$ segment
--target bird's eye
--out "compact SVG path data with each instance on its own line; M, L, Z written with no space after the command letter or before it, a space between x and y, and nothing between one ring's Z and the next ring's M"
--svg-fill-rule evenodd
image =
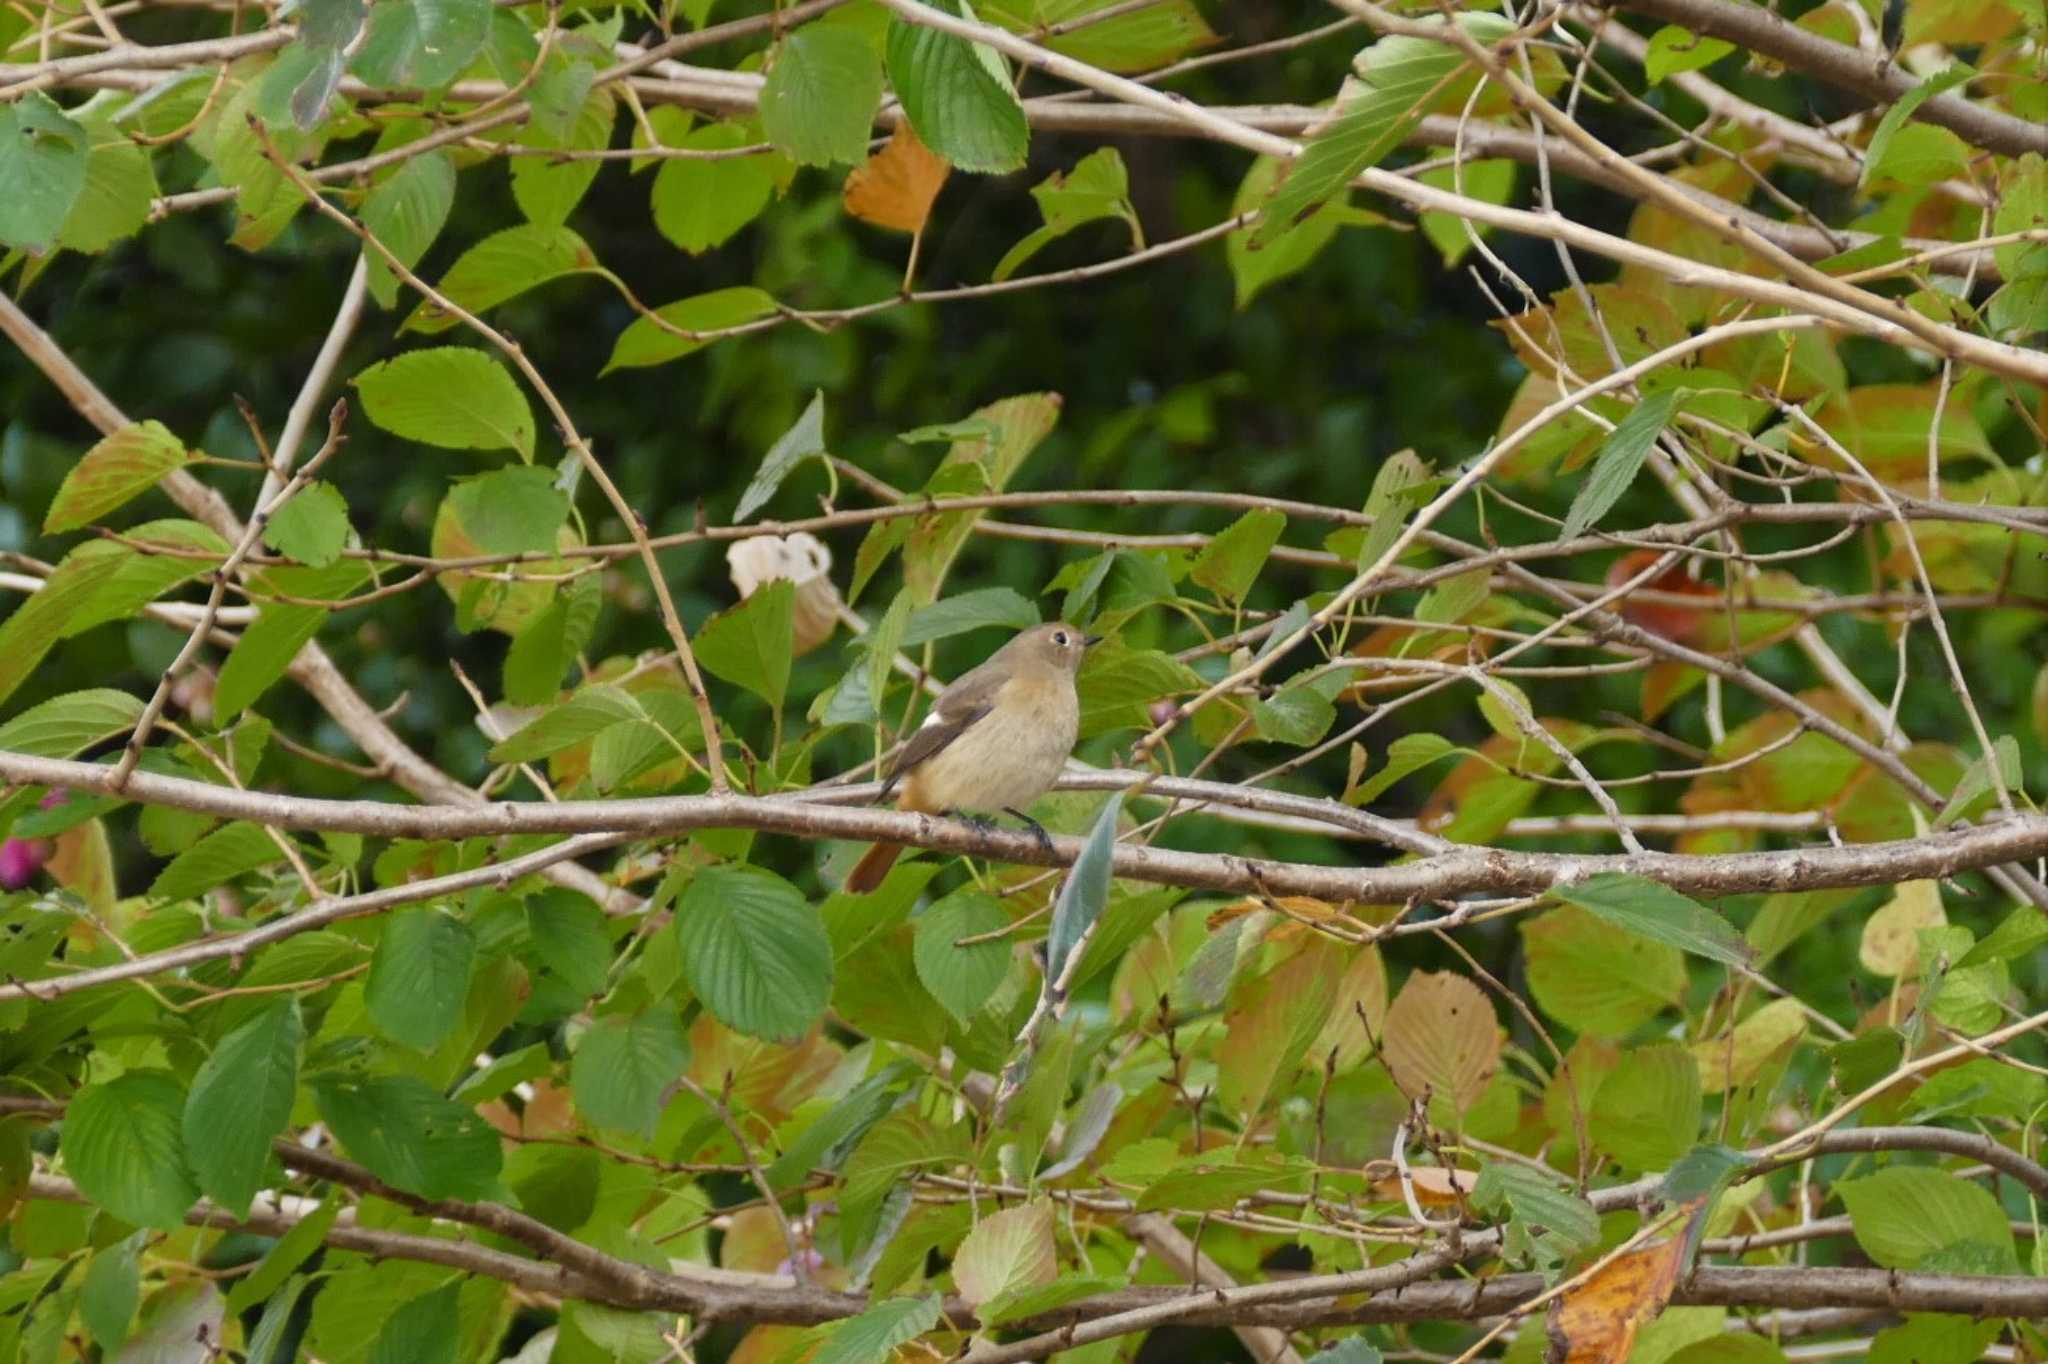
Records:
M1069 643L1069 637L1065 631L1058 631L1054 633L1053 638L1055 644L1063 647Z

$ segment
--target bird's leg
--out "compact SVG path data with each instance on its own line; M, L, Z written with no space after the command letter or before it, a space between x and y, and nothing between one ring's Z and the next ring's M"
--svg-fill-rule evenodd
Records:
M1049 833L1044 826L1023 811L1013 807L1004 807L1004 811L1020 820L1043 848L1049 853L1055 852L1055 848Z
M993 819L955 809L946 812L949 817L959 820L977 833L988 834L996 831L998 827Z

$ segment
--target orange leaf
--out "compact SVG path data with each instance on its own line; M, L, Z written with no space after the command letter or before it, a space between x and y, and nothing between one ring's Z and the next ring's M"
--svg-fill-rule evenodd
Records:
M1639 1329L1661 1311L1673 1291L1684 1258L1685 1237L1673 1237L1663 1242L1619 1256L1553 1304L1548 1323L1550 1349L1546 1358L1568 1364L1619 1364L1628 1358Z
M1451 972L1411 974L1386 1016L1382 1052L1395 1082L1411 1099L1430 1094L1442 1096L1462 1115L1484 1092L1498 1065L1501 1046L1497 1017L1487 997L1471 980Z
M1410 1169L1410 1179L1418 1205L1432 1208L1458 1205L1475 1190L1478 1178L1475 1172L1432 1166L1417 1166ZM1373 1197L1385 1201L1401 1201L1403 1196L1400 1176L1389 1161L1376 1161L1367 1166L1366 1174L1372 1179Z
M873 224L914 234L923 227L951 166L926 148L906 121L899 123L886 146L849 174L843 188L843 204L848 214Z
M1688 642L1700 627L1700 610L1678 602L1646 599L1646 593L1660 598L1697 597L1710 602L1720 595L1717 588L1688 576L1681 562L1625 595L1620 601L1620 614L1631 624L1675 642ZM1641 548L1618 557L1610 567L1605 579L1612 588L1633 579L1660 556L1661 551Z

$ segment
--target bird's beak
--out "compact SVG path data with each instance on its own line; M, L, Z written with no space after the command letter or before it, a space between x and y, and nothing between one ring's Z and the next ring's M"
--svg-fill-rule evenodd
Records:
M1083 641L1084 647L1091 647L1101 642L1106 637L1099 635L1090 635L1084 637Z

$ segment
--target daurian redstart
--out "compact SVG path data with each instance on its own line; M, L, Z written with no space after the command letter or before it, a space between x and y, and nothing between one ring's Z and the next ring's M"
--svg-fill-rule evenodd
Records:
M929 813L1000 811L1016 815L1044 838L1044 830L1023 811L1054 784L1077 738L1079 715L1075 678L1086 647L1097 640L1066 624L1054 622L1026 630L941 692L922 726L911 735L889 769L879 799L895 798L899 809ZM879 886L904 847L878 842L870 847L847 879L846 890L865 894Z

